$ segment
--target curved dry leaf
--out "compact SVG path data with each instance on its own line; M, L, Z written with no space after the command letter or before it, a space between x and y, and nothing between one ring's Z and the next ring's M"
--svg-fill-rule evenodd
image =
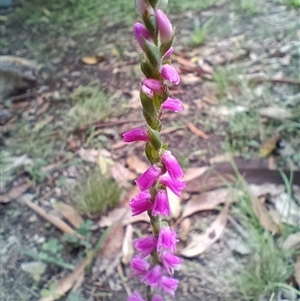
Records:
M127 225L124 237L124 239L122 247L122 262L123 264L128 265L132 258L134 254L133 241L132 236L133 238L133 228L131 224L130 224L128 225Z
M102 257L111 259L117 257L121 249L124 235L123 226L121 223L115 223L111 228L107 234L99 250L98 254Z
M127 162L129 169L130 169L137 173L137 174L141 174L145 172L149 166L148 165L148 164L141 160L140 160L138 156L134 155L131 156L126 159L126 163Z
M112 176L119 185L119 186L127 188L130 186L129 181L136 179L136 174L132 172L128 169L124 167L121 163L117 163L111 168Z
M209 139L208 135L204 133L204 132L199 129L194 125L192 123L188 123L187 126L193 134L201 138L205 139Z
M182 256L190 258L198 255L202 253L210 246L220 238L226 226L227 222L227 218L229 209L229 205L227 203L216 219L204 233L200 234L195 234L191 236L191 240L188 244L180 253Z
M123 226L137 222L143 221L146 222L150 222L149 216L148 216L146 212L136 216L132 216L132 213L129 207L123 207L121 208L117 208L109 212L108 216L103 216L98 223L98 224L101 228L104 227L108 227L110 226L116 222L121 222Z
M277 144L280 138L279 134L270 138L263 143L259 151L260 158L261 157L266 157L272 153L277 147Z
M296 232L298 233L293 233L289 235L285 241L283 242L282 247L283 250L286 250L300 248L300 232Z
M38 300L41 301L51 301L55 300L66 294L78 281L78 279L82 279L82 276L84 273L85 268L89 262L89 258L87 258L83 260L83 261L80 265L76 267L74 271L65 278L59 281L58 285L55 292L55 296L57 293L57 298L53 296L44 297Z
M214 209L219 205L226 202L226 200L231 202L235 199L232 198L232 200L228 200L229 193L229 189L221 189L217 190L203 193L202 194L193 196L187 203L182 214L178 223L182 221L185 218L197 212L206 210L210 210Z
M83 161L94 163L97 162L99 153L98 150L94 149L89 149L81 148L78 150L78 154Z
M276 220L272 218L264 204L255 196L251 193L250 195L252 206L253 211L256 216L259 220L262 227L268 231L272 232L274 234L279 234L282 232L281 227L280 220L278 224L277 218Z
M105 61L105 57L104 57L100 55L94 55L96 56L84 57L81 59L83 63L88 65L92 65Z
M208 168L206 165L205 167L201 167L191 168L186 169L184 173L184 178L186 182L188 182L200 176L206 172Z
M13 188L9 191L9 192L5 194L0 196L0 203L7 203L19 197L27 191L31 186L31 184L29 183L25 183Z
M67 204L60 202L56 202L58 203L53 204L53 208L57 211L65 218L74 226L77 228L79 228L80 224L81 224L85 221L82 218L75 209L71 206Z
M187 241L189 236L191 225L191 219L187 218L186 218L181 222L180 227L180 229L179 234L178 234L181 241Z

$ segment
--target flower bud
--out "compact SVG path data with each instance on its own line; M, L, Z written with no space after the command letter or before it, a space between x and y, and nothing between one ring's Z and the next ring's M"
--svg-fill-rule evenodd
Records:
M181 102L177 99L173 99L169 97L166 101L162 104L161 109L166 110L170 110L175 112L179 112L183 110L183 107Z
M165 44L169 42L169 41L173 39L173 28L171 23L166 15L161 10L157 10L156 13L156 20L157 22L160 39L161 44Z
M129 142L144 141L146 142L150 140L150 137L148 131L145 127L139 127L126 132L123 134L122 134L124 143L125 142Z
M171 65L165 64L167 65L163 65L161 69L161 73L162 77L176 85L178 85L180 82L180 78L178 73L176 69Z
M151 35L150 34L146 27L141 23L138 22L134 24L133 31L136 39L142 49L145 50L144 40L152 41Z

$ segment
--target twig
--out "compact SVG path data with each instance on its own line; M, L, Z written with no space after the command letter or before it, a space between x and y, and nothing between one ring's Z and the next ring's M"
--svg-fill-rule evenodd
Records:
M137 119L133 120L128 119L124 120L120 120L111 122L101 122L97 121L91 124L84 126L80 128L77 128L71 131L75 133L81 133L79 132L85 131L92 127L99 128L103 128L112 126L117 125L128 123L142 122L144 120L142 119Z
M259 82L257 83L264 82L271 82L276 83L291 84L300 85L300 81L296 79L290 78L284 78L280 79L274 78L257 78L259 77L250 79L250 82Z
M9 99L11 99L13 101L17 101L25 99L29 97L36 96L37 94L36 90L35 92L25 93L25 94L9 97Z
M124 275L121 264L120 262L117 267L118 272L120 277L125 290L128 296L131 295L131 291L129 286L127 285Z

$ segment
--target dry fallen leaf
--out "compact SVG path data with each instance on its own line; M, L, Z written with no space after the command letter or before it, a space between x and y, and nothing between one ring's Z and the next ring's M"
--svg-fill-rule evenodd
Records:
M126 265L128 265L132 258L134 254L133 241L132 236L133 238L133 228L131 224L130 224L128 225L127 225L124 237L124 239L122 247L122 263Z
M53 204L54 209L59 212L62 216L68 220L71 224L77 228L79 228L80 224L81 224L85 221L82 218L75 209L71 206L67 204L60 202L58 202Z
M181 241L187 241L189 236L191 225L191 219L187 218L186 218L181 222L180 226L179 237Z
M289 109L277 106L269 106L271 107L260 108L259 110L259 114L265 117L267 117L273 119L281 120L282 121L288 119L292 117L292 114L290 110Z
M125 207L129 206L129 204L132 198L136 197L140 191L139 187L135 185L128 189L125 195L121 197L120 205L121 207Z
M116 163L112 168L112 176L119 185L119 186L124 187L126 188L130 186L129 181L132 181L136 179L137 178L135 173L131 172L130 170L126 168L120 163Z
M210 246L219 239L223 232L225 228L227 223L227 219L229 207L227 203L216 219L204 233L200 234L195 234L191 236L191 239L187 246L180 252L181 255L189 258L194 257L202 253Z
M282 232L281 227L282 226L276 222L272 217L265 206L257 197L250 193L251 200L253 211L256 216L259 220L262 227L271 232L274 234L279 234Z
M171 218L177 219L180 215L181 211L181 202L180 198L176 195L168 188L167 189L167 193L170 207L171 213Z
M203 167L198 167L194 168L194 167L186 169L184 173L184 179L187 183L188 182L200 176L206 172L208 168L207 166Z
M9 192L5 194L0 196L0 203L7 203L19 197L27 191L31 186L32 185L28 183L24 183L16 187L12 187L12 188Z
M47 111L50 105L50 104L49 100L48 102L46 102L37 110L36 115L36 116L40 116L41 115Z
M84 273L85 268L89 262L89 258L87 258L83 260L83 261L80 265L76 267L74 271L65 278L59 281L58 285L56 289L55 294L57 294L58 298L54 298L53 296L44 297L38 300L41 301L52 301L57 299L64 295L77 283L78 279L82 278L82 276Z
M219 205L226 202L227 201L231 201L233 200L228 200L229 194L229 190L227 189L221 189L217 190L203 193L199 195L195 195L187 202L182 214L181 218L176 222L179 223L184 219L189 216L197 212L206 210L210 210L214 209Z
M202 81L201 77L198 76L193 74L194 73L190 73L185 75L182 74L181 76L181 80L184 85L193 85L198 83Z
M196 127L192 123L188 123L187 126L193 134L199 137L204 139L208 139L209 138L208 135L207 135L202 131Z
M99 154L98 150L94 149L89 149L81 148L78 150L78 154L83 161L88 162L94 163L97 162Z
M296 232L298 233L293 233L289 235L285 241L283 242L282 247L283 250L295 249L300 248L300 232Z
M43 209L36 204L28 200L24 200L24 202L26 205L52 224L62 231L62 232L70 234L75 234L79 236L80 238L84 238L81 235L77 234L76 233L70 226L56 216L53 215L48 213Z
M84 57L83 56L82 61L83 63L88 65L92 65L105 61L105 57L104 57L101 55L94 55L96 56Z
M272 153L277 147L277 144L280 138L280 136L278 135L272 137L263 143L260 149L259 153L260 157L266 157Z
M117 257L121 249L124 235L123 227L122 223L121 223L116 222L111 228L107 234L99 250L98 254L102 257L111 259Z
M300 256L297 256L297 261L295 267L294 276L298 286L300 287Z
M100 170L101 174L105 176L106 176L111 173L110 172L111 167L115 164L113 160L112 159L105 156L100 153L98 159L98 163Z
M34 128L32 130L33 132L37 132L44 127L49 124L53 120L54 116L47 116L46 118L42 120L35 124Z
M146 212L142 214L136 216L132 216L132 213L129 207L123 207L121 208L117 208L109 212L108 216L103 216L100 220L98 224L101 227L108 227L115 223L120 221L121 222L123 226L137 222L143 221L146 222L150 222L149 216L148 216Z
M143 161L139 159L139 157L135 155L131 155L126 159L126 163L128 164L129 169L130 169L138 174L141 174L145 172L149 166L148 165L148 164Z
M260 185L250 184L248 187L250 191L254 196L258 197L263 196L268 194L272 196L276 196L284 192L285 190L285 185L278 185L269 183L265 183Z

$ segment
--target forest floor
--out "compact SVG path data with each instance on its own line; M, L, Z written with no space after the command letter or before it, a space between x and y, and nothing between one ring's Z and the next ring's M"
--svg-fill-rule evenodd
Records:
M138 280L130 277L128 264L133 255L132 240L150 231L147 215L132 218L128 204L138 191L133 182L147 167L142 143L128 144L122 143L121 134L130 129L144 124L138 90L142 74L139 68L140 52L132 33L132 26L136 18L132 1L116 0L113 6L107 1L75 0L61 1L25 0L16 2L12 13L0 15L1 56L11 55L31 60L28 67L35 70L37 81L34 87L2 99L1 111L1 282L0 299L4 301L55 300L80 301L124 301L129 293L140 287ZM300 49L299 2L295 0L278 1L238 0L170 1L170 18L176 29L175 51L171 59L181 75L181 84L170 88L172 98L179 98L184 104L184 112L164 114L162 136L184 168L187 187L181 198L170 194L172 214L170 225L179 232L178 254L185 258L181 270L174 275L181 280L174 300L229 301L300 301L300 78L299 73Z

